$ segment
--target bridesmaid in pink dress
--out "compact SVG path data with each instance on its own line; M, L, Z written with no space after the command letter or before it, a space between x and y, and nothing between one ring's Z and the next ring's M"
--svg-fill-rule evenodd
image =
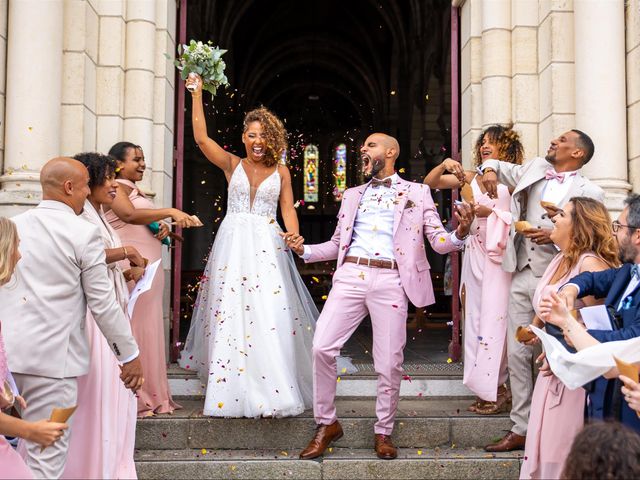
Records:
M134 456L137 404L134 394L126 388L120 378L120 370L118 362L96 324L91 313L87 312L85 327L91 352L89 373L78 378L78 407L74 414L74 428L70 440L67 460L62 479L99 479L106 478L129 479L136 478ZM117 301L125 312L129 295L125 279L138 280L144 272L144 260L135 248L129 245L123 247L117 234L109 225L102 212L103 207L112 204L118 185L115 179L115 159L98 153L83 153L73 157L85 165L89 172L91 191L81 216L98 227L104 243L109 277L113 285ZM119 264L123 260L128 269L123 272Z
M463 258L460 289L464 312L464 370L463 383L477 395L476 399L468 410L481 414L495 414L510 409L510 394L505 384L508 376L506 359L507 306L512 275L502 270L501 263L512 219L510 208L510 192L506 186L499 185L497 199L491 199L477 179L475 171L463 171L461 163L447 158L443 163L433 169L423 181L432 188L460 188L465 183L470 185L476 205L476 217L466 244ZM476 142L474 153L477 167L488 159L497 159L517 164L522 164L523 150L517 133L510 126L493 125L484 130Z
M533 305L537 314L532 323L540 328L544 325L539 316L538 306L541 299L552 291L556 291L571 278L585 271L598 271L618 266L618 257L608 212L603 204L590 198L574 197L553 216L554 229L549 237L561 251L553 259L540 280L533 298ZM558 479L575 437L582 430L584 422L585 393L584 389L569 390L543 365L536 381L533 393L524 457L520 474L520 479ZM548 323L544 329L568 347L560 328ZM576 308L594 305L598 302L592 297L585 297L576 303ZM538 341L536 337L530 344Z
M108 221L115 230L124 244L133 246L151 263L161 258L162 250L161 240L168 235L168 226L160 221L161 231L155 236L146 225L170 217L181 227L195 226L197 222L184 212L173 208L156 209L151 201L136 186L135 182L142 180L145 167L144 154L140 147L128 142L120 142L112 147L109 154L117 160L117 180L120 186L117 190L116 197L110 209L105 214ZM168 385L163 314L164 275L160 268L153 281L152 288L138 298L131 321L133 334L140 348L140 356L146 381L138 392L138 417L145 417L160 413L170 413L181 407L172 400Z
M45 447L51 445L62 436L63 430L67 428L67 424L54 423L44 420L37 422L28 422L8 415L0 411L0 479L30 479L34 478L33 474L20 456L5 439L4 435L18 437L27 438ZM0 216L0 288L9 282L20 257L18 247L19 241L15 225L8 219ZM8 409L15 402L20 402L23 409L27 407L24 400L19 396L9 370L0 327L0 409Z

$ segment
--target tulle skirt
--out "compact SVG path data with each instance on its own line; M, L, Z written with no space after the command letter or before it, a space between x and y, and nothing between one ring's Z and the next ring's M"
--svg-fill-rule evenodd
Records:
M189 333L179 363L183 368L196 370L206 389L204 415L226 417L293 416L301 413L312 404L312 341L318 312L297 270L291 253L285 246L277 223L268 217L246 213L231 213L226 216L217 233L200 285Z

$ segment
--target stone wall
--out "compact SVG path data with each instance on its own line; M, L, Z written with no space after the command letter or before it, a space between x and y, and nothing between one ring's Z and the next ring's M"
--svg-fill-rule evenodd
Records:
M628 0L625 11L626 19L626 67L627 71L626 84L627 96L626 100L627 110L627 129L629 169L629 177L635 192L640 192L640 0Z
M107 152L114 143L125 140L141 145L145 152L147 168L141 187L153 198L157 206L172 206L173 200L174 65L163 54L174 55L176 39L176 0L15 0L10 2L0 0L0 146L0 215L11 216L37 204L41 197L39 172L43 164L52 157L87 151ZM168 336L170 272L169 252L163 248L165 283L165 330Z
M0 163L3 175L0 179L0 215L11 215L38 203L40 196L37 172L50 157L94 150L105 152L117 141L125 140L140 144L146 153L147 170L141 187L151 194L158 206L172 205L173 140L174 122L174 66L163 54L174 54L176 38L176 0L24 0L9 2L0 0L0 117L3 121L0 131ZM5 112L5 90L7 107Z
M585 168L587 175L607 191L607 206L614 211L622 209L622 201L631 186L628 182L629 172L635 187L640 187L640 144L637 133L640 126L640 16L639 0L599 2L592 0L455 0L452 5L460 7L461 23L461 108L462 159L467 168L471 166L472 146L482 129L490 124L512 122L521 134L526 158L544 155L551 140L564 131L573 128L584 130L594 139L597 154Z

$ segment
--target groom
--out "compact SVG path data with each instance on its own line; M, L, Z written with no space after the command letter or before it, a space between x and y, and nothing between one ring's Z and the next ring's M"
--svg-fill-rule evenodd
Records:
M393 428L402 376L403 352L406 341L406 319L409 299L417 308L434 303L434 295L424 243L425 234L434 250L442 254L462 248L473 217L471 206L463 204L455 214L460 224L455 232L449 233L444 229L427 186L402 180L395 172L394 166L399 154L398 142L387 134L375 133L368 137L361 149L364 173L373 179L368 183L345 191L335 232L330 241L316 245L303 245L304 239L296 234L282 234L288 246L308 263L338 259L331 291L317 324L313 345L314 415L317 427L314 437L300 455L303 460L321 456L331 442L344 436L337 418L335 405L336 385L336 355L368 313L371 317L373 332L373 354L378 380L374 444L377 456L382 459L395 459L398 453L390 438Z

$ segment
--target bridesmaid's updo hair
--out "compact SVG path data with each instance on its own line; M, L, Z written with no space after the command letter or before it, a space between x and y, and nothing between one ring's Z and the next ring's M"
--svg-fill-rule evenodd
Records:
M18 235L16 226L11 220L5 217L0 217L0 286L8 283L12 276L15 266L15 260L16 250L18 247Z
M264 164L269 167L274 166L280 162L282 153L287 149L287 132L282 122L278 117L265 107L260 107L247 113L243 122L243 132L247 131L249 124L256 121L260 123L264 131L267 140Z
M115 175L116 165L116 161L113 157L96 152L83 152L75 155L73 158L84 164L89 173L89 187L92 189L97 186L103 185L107 177L110 176Z
M133 149L140 148L139 146L127 141L123 141L115 144L109 149L108 155L109 155L117 160L121 161L125 161L125 158L129 149Z
M522 164L524 155L524 150L518 133L513 128L513 124L502 125L496 124L488 127L481 133L476 142L473 153L475 165L478 166L482 164L480 151L484 137L487 136L490 143L496 145L498 149L497 160L503 161L518 165Z

